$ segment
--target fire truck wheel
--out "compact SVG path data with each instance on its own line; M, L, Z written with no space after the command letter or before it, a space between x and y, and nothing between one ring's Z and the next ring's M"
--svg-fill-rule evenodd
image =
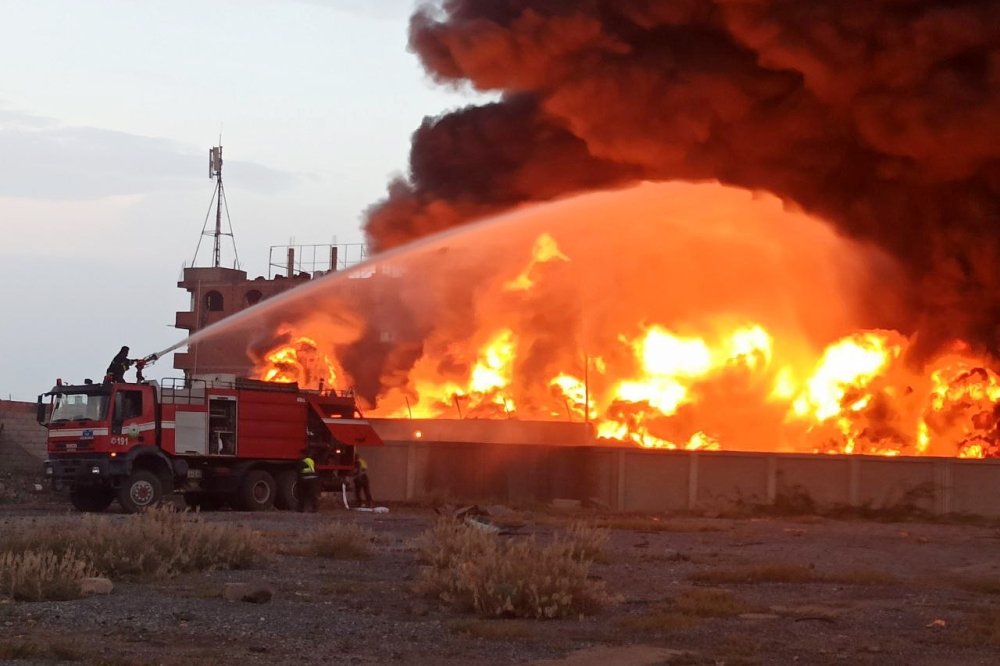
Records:
M162 498L162 483L159 477L147 470L135 470L119 490L118 497L120 503L128 513L138 513L152 506L158 505Z
M298 481L298 474L293 470L286 470L279 473L276 480L277 486L277 492L275 500L275 504L279 509L286 510L295 510L297 506L296 486Z
M276 485L274 479L270 473L264 470L250 470L244 477L239 490L240 501L244 509L251 511L265 511L274 505L276 493Z
M108 508L114 499L114 490L104 487L89 487L87 488L74 488L70 494L70 500L75 509L82 512L103 512Z

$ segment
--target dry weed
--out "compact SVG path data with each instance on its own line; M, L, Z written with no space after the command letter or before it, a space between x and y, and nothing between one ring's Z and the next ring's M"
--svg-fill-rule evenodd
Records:
M698 572L689 575L689 580L702 583L717 584L805 583L836 583L854 585L889 585L898 584L898 579L888 573L871 570L855 570L840 574L820 574L808 566L795 564L765 564Z
M667 631L688 629L697 625L701 618L719 618L732 617L754 610L751 606L726 590L693 588L680 591L670 602L653 606L650 613L643 615L626 618L617 623L622 628L645 632L656 631Z
M538 635L531 627L522 621L508 620L477 620L465 619L453 622L448 625L451 632L489 640L502 640L534 638Z
M54 661L61 662L84 661L86 658L85 654L73 647L61 644L57 644L42 646L35 644L22 642L16 643L5 643L0 644L0 661Z
M607 561L603 551L610 538L610 534L608 530L581 522L577 522L569 526L566 531L566 541L568 546L574 550L574 556L597 562L606 563Z
M93 568L70 549L61 553L42 551L7 552L0 556L0 595L23 601L60 600L75 599L81 597L80 580L94 574Z
M715 584L746 584L769 583L800 583L813 582L819 579L818 575L807 566L790 564L768 564L728 569L721 569L694 573L688 576L691 581Z
M314 531L308 535L308 552L314 556L342 560L353 560L370 559L376 555L375 538L374 532L355 523L342 523L338 522L326 525Z
M843 574L834 574L823 576L822 580L826 582L854 585L874 586L875 585L895 585L899 584L899 579L895 576L889 573L875 570L860 569L849 571Z
M167 507L129 516L117 521L104 517L88 515L79 520L44 526L19 526L0 536L0 553L17 555L28 552L50 552L62 558L71 552L98 574L114 578L158 579L186 572L219 569L243 569L257 565L262 558L263 542L258 534L246 528L207 522L197 514L177 513Z
M615 623L622 628L642 632L659 632L691 629L700 622L697 617L662 608L656 608L649 614L627 617Z
M1000 595L1000 577L994 576L973 577L966 576L954 579L954 585L963 590L979 594Z
M453 521L442 521L418 539L418 549L422 561L427 564L416 587L417 592L434 595L459 608L482 615L498 617L551 618L592 614L618 600L606 592L604 583L588 578L592 560L586 556L586 546L594 543L589 533L587 545L575 541L572 534L560 535L548 543L541 543L533 537L515 541L503 541L496 535Z
M0 644L0 661L8 661L33 660L42 659L47 656L45 650L35 645L28 643L5 643Z
M710 589L696 588L681 591L673 601L673 609L680 613L700 617L731 617L753 611L751 606L728 591L721 589Z
M765 663L765 655L774 654L777 646L775 642L757 634L733 634L727 633L715 646L715 651L713 665L723 663L727 666L758 666Z
M350 581L338 580L322 585L317 593L322 596L334 596L354 594L362 592L371 587L372 585L354 581Z
M696 519L674 519L662 520L657 517L635 516L610 516L598 518L589 522L592 527L612 530L619 530L646 533L668 532L675 533L702 533L724 531L730 528L726 525L711 521ZM543 518L537 520L540 524L565 525L565 520L547 520Z
M436 522L434 526L417 538L416 544L419 560L423 563L439 569L448 567L456 557L476 558L491 548L495 537L487 532L472 528L460 521L443 519Z
M966 646L979 646L1000 647L1000 609L982 609L975 614L969 623L956 638L958 644Z

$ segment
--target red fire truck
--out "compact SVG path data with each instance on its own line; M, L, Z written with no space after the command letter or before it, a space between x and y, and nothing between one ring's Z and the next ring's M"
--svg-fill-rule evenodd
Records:
M211 509L227 503L242 510L291 509L296 506L295 487L303 450L314 458L323 489L340 489L342 479L354 466L357 446L382 446L382 440L362 416L351 392L301 390L297 385L238 379L165 379L162 386L156 382L58 385L38 399L38 420L48 428L48 456L44 470L55 491L67 492L77 510L98 512L107 509L115 499L130 513L159 503L166 494L182 493L188 505Z

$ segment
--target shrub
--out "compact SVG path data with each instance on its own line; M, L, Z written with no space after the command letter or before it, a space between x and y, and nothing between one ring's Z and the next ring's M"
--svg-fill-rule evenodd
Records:
M456 522L441 522L422 536L417 543L422 559L429 564L416 587L418 592L434 595L460 609L496 617L552 618L591 614L618 600L606 592L604 583L588 578L591 562L582 543L575 541L572 534L558 536L548 543L541 543L534 537L516 541L503 541L496 535Z
M246 528L207 522L199 515L175 512L166 507L129 516L116 522L110 518L88 515L77 521L47 525L17 526L0 537L0 553L17 555L29 552L49 552L59 557L65 557L71 552L98 574L114 578L156 579L193 571L248 568L260 563L264 544L258 534Z
M374 543L375 535L371 530L362 527L354 523L333 523L313 531L308 537L309 551L314 556L336 559L368 559L374 557L376 550Z
M459 521L445 519L438 522L418 538L416 543L420 561L435 568L447 568L455 558L477 559L491 548L496 537L483 530L471 527Z
M8 552L0 556L0 595L23 601L60 600L74 599L81 597L80 580L94 574L92 567L77 557L72 549L60 554L49 551L27 551L19 553Z
M571 551L571 556L598 562L605 561L603 550L610 538L609 530L579 522L573 524L567 529L566 542Z

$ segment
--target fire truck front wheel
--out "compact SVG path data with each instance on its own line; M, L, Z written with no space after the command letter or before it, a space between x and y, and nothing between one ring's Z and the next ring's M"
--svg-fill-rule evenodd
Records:
M70 499L73 506L76 510L83 512L103 512L108 508L115 498L115 494L113 489L103 486L91 486L89 487L74 487L70 493Z
M273 477L268 471L258 469L247 472L242 481L239 491L240 503L245 510L254 511L265 511L274 505L276 493L276 485Z
M152 472L140 469L133 472L119 489L118 498L121 505L128 513L138 513L150 507L159 504L162 498L162 483L160 478Z

